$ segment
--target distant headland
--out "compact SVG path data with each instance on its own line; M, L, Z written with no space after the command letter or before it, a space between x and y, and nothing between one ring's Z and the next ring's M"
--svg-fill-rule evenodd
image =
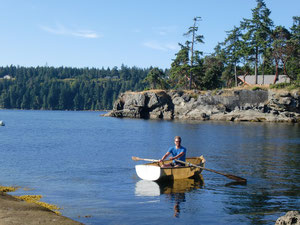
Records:
M300 122L300 93L299 89L290 91L286 90L263 89L258 87L251 90L247 89L228 89L212 91L176 91L152 90L140 92L126 92L120 95L115 102L112 110L103 116L151 119L184 120L195 120L202 121L206 120L229 121L273 122L285 122L296 123Z

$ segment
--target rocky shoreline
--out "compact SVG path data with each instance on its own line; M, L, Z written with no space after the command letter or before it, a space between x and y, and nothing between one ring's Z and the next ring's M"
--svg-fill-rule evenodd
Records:
M289 91L283 90L265 90L258 88L257 90L235 89L212 91L173 91L155 90L140 92L126 92L121 94L114 104L113 109L103 116L117 117L121 118L126 117L131 118L154 119L179 120L195 120L202 121L206 120L229 121L273 122L285 122L296 123L300 122L300 90Z

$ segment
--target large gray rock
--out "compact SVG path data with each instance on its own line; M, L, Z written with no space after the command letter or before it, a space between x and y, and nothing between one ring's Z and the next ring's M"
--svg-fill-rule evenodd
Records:
M124 98L124 104L123 108L126 109L130 109L138 107L145 107L146 99L146 98L145 94L141 93L130 93L128 94L123 96Z
M291 93L286 91L277 93L272 91L270 91L269 94L269 103L270 107L278 111L288 111L293 112L300 113L300 97L298 92Z
M279 217L276 222L275 225L300 225L300 213L297 211L291 211L287 212L284 216Z

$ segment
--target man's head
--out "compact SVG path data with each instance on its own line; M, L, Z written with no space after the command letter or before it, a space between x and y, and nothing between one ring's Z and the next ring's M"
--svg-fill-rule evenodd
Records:
M175 142L175 144L177 147L181 145L181 137L179 136L175 136L174 140Z

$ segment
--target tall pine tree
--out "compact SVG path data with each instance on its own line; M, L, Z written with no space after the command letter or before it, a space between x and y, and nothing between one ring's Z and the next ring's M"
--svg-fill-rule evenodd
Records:
M256 8L252 9L252 19L244 19L241 23L241 28L246 31L243 37L244 42L243 48L243 52L249 61L254 62L255 70L255 84L257 84L258 74L258 67L259 61L267 47L270 46L271 41L271 37L273 22L270 18L271 11L266 7L264 0L256 0L257 4Z

